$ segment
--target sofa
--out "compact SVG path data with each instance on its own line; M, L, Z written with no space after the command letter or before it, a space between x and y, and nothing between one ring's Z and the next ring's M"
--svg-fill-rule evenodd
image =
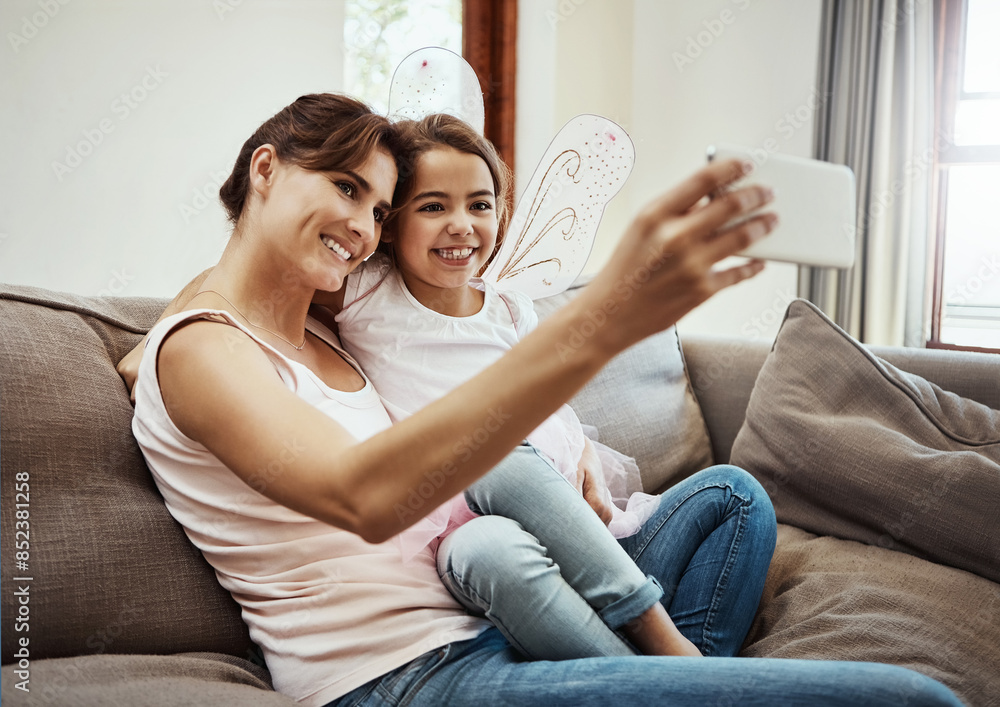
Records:
M646 489L654 492L710 464L740 461L771 491L779 521L778 543L759 609L741 656L878 661L903 665L943 681L968 705L1000 705L1000 595L996 498L1000 481L996 422L1000 412L1000 356L935 350L860 347L803 303L793 303L776 341L683 337L673 328L622 353L572 401L603 442L637 457ZM236 603L217 583L212 570L166 511L130 431L132 407L114 366L156 320L166 301L139 297L86 297L27 286L0 286L0 464L2 468L2 700L12 705L290 705L292 701L272 690L261 653L251 642ZM931 453L925 445L910 451L902 467L891 465L889 450L909 449L905 433L870 417L881 380L926 412L932 438L949 415L976 429L945 433L945 443L965 446ZM874 378L848 384L848 396L829 368L855 356ZM831 356L832 344L808 329L785 345L797 317L827 327L850 351ZM814 411L821 397L831 395L829 412L787 414L802 389L811 387L805 406ZM962 467L932 482L916 473L937 458ZM733 704L753 686L750 676L733 686ZM844 472L831 463L852 456L862 460ZM538 304L543 316L571 294ZM572 332L576 337L599 334L599 320L590 331ZM827 443L838 443L843 451L828 453Z

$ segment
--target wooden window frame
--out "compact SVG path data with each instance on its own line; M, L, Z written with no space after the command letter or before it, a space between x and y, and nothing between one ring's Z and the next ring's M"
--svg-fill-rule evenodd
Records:
M485 112L485 135L494 144L504 161L513 171L515 151L517 6L517 0L463 0L463 56L477 73L484 94Z
M982 163L1000 163L1000 146L955 146L954 141L954 122L957 104L961 96L962 67L961 62L964 55L964 31L967 0L935 0L935 92L936 100L934 160L934 217L933 284L930 340L926 344L927 348L994 353L1000 353L1000 349L975 347L944 343L940 338L945 305L944 298L944 256L947 215L948 171L949 166Z

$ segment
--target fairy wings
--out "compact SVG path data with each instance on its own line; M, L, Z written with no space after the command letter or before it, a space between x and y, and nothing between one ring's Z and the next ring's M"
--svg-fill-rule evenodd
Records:
M603 213L609 201L620 191L634 166L634 145L625 130L615 123L598 115L582 114L568 121L552 140L521 195L500 245L481 277L500 288L518 290L537 300L566 290L582 272L590 256ZM389 117L418 119L433 113L447 113L463 119L482 134L484 123L483 96L474 70L459 56L443 48L424 48L408 55L395 70L390 88Z

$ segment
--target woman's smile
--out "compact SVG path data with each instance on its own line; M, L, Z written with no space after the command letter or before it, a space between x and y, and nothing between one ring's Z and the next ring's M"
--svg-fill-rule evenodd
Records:
M351 251L346 247L337 242L334 238L325 234L321 234L321 240L328 249L345 261L349 261L354 257Z

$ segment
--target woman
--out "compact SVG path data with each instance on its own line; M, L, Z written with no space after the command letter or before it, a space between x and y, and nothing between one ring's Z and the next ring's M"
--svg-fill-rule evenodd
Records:
M276 688L309 705L407 703L604 704L610 697L698 705L735 695L748 704L801 703L887 704L904 696L909 704L958 704L943 686L908 670L867 664L653 657L596 658L552 663L522 661L489 624L465 614L442 586L430 557L404 565L390 538L482 476L619 351L670 324L712 294L761 270L758 262L716 271L712 265L768 233L774 216L758 215L731 229L723 226L733 217L753 211L770 199L765 189L749 188L706 200L745 171L734 162L711 165L656 201L632 223L608 265L574 301L545 321L497 363L428 408L393 426L364 375L338 348L334 335L306 315L316 290L332 291L375 248L396 180L393 127L356 102L337 96L305 96L268 121L247 141L221 194L236 227L222 258L183 311L166 318L151 331L136 385L135 433L169 508L241 605L252 635L264 651ZM552 354L599 311L606 319L598 334L579 342L570 356ZM416 488L429 502L414 513L397 513ZM457 452L456 442L477 439Z

